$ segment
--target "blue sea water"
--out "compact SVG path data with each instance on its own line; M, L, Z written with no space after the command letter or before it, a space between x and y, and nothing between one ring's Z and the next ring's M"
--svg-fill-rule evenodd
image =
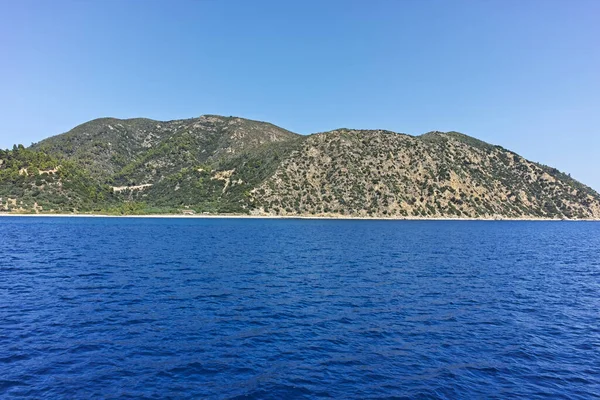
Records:
M53 398L397 398L555 398L600 398L600 223L566 222L381 221L217 219L18 218L0 217L0 397Z

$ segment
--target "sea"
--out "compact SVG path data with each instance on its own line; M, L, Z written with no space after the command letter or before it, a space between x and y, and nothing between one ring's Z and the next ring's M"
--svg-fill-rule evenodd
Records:
M303 219L261 219L0 217L0 398L63 399L317 399L581 399L600 398L600 222L307 220Z

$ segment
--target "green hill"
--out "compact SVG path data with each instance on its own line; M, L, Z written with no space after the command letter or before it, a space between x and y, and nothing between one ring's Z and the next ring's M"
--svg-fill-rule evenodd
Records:
M239 118L210 116L163 122L146 119L127 119L102 118L85 123L64 134L48 138L26 149L21 146L0 153L0 210L15 212L100 212L124 214L180 212L184 209L214 213L248 213L258 215L311 215L334 216L498 218L557 218L600 219L600 194L555 169L529 161L512 152L457 132L431 132L417 137L387 131L342 129L306 136L298 135L268 123Z

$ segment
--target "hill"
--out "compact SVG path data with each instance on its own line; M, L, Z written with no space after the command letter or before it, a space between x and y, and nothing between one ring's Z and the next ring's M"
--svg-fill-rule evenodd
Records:
M0 209L23 212L171 213L186 209L214 213L246 213L258 215L298 215L392 217L536 218L600 219L600 194L555 169L529 161L512 152L457 132L430 132L419 137L380 130L362 130L342 129L305 136L298 135L268 123L238 118L207 115L198 118L163 122L146 119L97 119L81 125L64 134L49 138L27 149L20 146L0 153Z
M416 137L385 131L348 130L344 129L311 136L306 140L301 149L283 162L272 176L252 192L256 203L262 212L281 214L330 214L386 217L390 216L491 218L498 217L521 218L598 218L600 214L600 197L596 192L554 169L528 161L514 153L455 132L444 133L434 132Z
M38 150L73 160L86 169L94 176L104 179L111 179L118 184L130 184L141 183L168 175L194 163L198 164L230 158L244 151L249 150L268 142L278 142L299 136L271 124L239 118L206 115L197 118L164 122L141 118L122 120L111 118L101 118L80 125L66 133L46 139L33 146L33 150Z

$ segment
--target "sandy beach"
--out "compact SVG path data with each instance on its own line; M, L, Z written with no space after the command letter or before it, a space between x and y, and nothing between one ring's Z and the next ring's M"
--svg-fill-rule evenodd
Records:
M0 213L0 217L39 217L43 218L52 217L95 218L156 218L179 219L296 219L319 220L365 220L398 221L542 221L554 221L559 222L564 221L575 222L579 221L592 222L598 222L600 219L567 219L545 218L513 218L503 217L481 218L423 217L371 217L349 216L331 216L309 215L289 215L285 216L265 215L231 214L199 214L193 215L169 214L118 215L98 214L28 214Z

